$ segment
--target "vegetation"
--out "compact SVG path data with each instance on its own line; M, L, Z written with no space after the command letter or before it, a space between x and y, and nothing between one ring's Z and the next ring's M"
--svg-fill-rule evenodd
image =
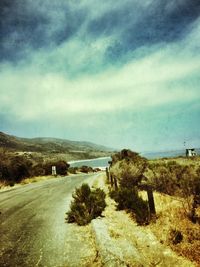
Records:
M149 179L151 183L158 192L164 193L173 196L182 197L183 201L184 208L186 212L188 217L190 218L192 222L197 222L199 219L196 213L196 209L200 204L200 167L193 165L182 165L175 162L177 161L170 161L164 164L163 162L154 164L149 164L149 168L151 172Z
M149 224L149 218L147 201L147 193L140 190L149 184L154 190L154 198L156 210L156 222L147 226L158 238L163 243L169 246L180 255L186 257L200 265L200 233L199 229L200 217L200 157L188 158L161 159L148 161L142 158L136 153L125 150L113 156L111 164L110 173L107 173L107 178L110 183L116 179L119 185L117 190L113 184L110 194L115 200L117 204L117 209L124 209L133 214L136 221L140 224ZM138 194L143 201L138 200Z
M42 157L45 156L51 157L51 160L59 157L62 155L64 161L79 159L86 159L105 156L110 156L111 153L109 148L99 145L94 144L89 142L72 141L63 139L51 138L21 138L13 136L0 132L0 147L13 152L17 152L40 153Z
M87 184L83 184L81 187L76 189L74 194L73 195L73 200L70 207L70 211L66 213L68 214L66 219L68 223L72 223L76 222L79 225L85 225L89 223L93 219L101 215L106 206L105 197L106 196L103 190L102 190L98 188L94 190L91 190L89 186Z
M47 163L43 165L43 167L45 171L45 175L50 175L52 172L52 166L56 166L56 173L59 175L67 175L67 172L70 165L66 162L62 160L58 160L60 161L52 162L47 162Z
M150 218L148 206L148 202L143 200L138 194L138 191L136 187L131 187L133 188L121 188L117 191L111 191L110 196L116 201L118 210L126 210L132 214L139 225L144 225L149 223Z
M144 177L144 173L146 169L147 163L146 159L140 156L136 153L125 149L120 152L112 156L112 160L110 174L113 178L114 177L119 184L119 187L115 185L115 189L111 191L110 195L117 203L117 209L124 209L132 213L138 224L148 224L150 219L149 209L148 202L143 200L138 193L138 186L142 181Z
M12 187L15 183L19 183L23 180L31 177L52 175L52 166L56 166L57 175L66 175L69 171L69 165L67 161L93 158L105 156L111 156L108 148L87 142L78 142L53 138L36 138L30 139L11 136L1 132L0 133L0 186L11 185ZM84 166L79 168L70 168L70 173L84 172L85 173L96 171L89 167Z
M78 168L80 172L86 173L93 172L93 168L88 166L84 166L86 165L82 166Z
M138 210L142 210L141 214L147 218L140 220L148 223L149 218L148 211L148 205L141 202L141 200L137 203L136 199L138 188L141 188L144 183L150 186L156 191L173 196L181 197L185 212L192 222L199 222L200 219L196 211L200 203L200 166L191 164L181 165L174 160L172 161L167 160L153 161L148 161L144 158L140 157L137 153L125 149L120 152L112 156L112 160L111 164L110 173L112 179L117 180L119 187L115 187L115 192L110 192L118 204L118 208L122 208L130 210L137 216ZM140 205L138 203L142 206L137 210L134 206ZM122 195L126 193L126 197Z
M69 167L69 164L66 162L61 160L52 162L36 162L33 158L29 158L25 155L14 155L5 150L1 150L0 153L0 159L1 157L0 166L0 181L3 182L8 185L14 185L15 183L19 183L24 179L31 177L45 175L50 175L52 171L51 169L53 165L55 165L57 169L57 174L62 175L66 175Z

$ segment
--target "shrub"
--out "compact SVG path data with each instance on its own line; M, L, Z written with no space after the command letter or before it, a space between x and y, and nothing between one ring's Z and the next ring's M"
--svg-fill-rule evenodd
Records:
M117 209L120 210L127 210L133 214L136 220L136 221L139 225L148 224L150 219L149 209L148 206L148 202L143 200L138 194L136 187L132 187L134 188L121 188L117 191L111 191L110 195L117 203Z
M78 170L78 167L69 167L68 172L72 174L76 174Z
M85 173L93 172L93 168L88 166L82 165L84 166L79 167L79 171Z
M7 166L7 172L8 176L7 177L6 176L7 180L12 181L17 183L21 182L21 180L27 177L30 177L31 175L32 162L24 157L22 156L17 156L12 158Z
M171 161L167 163L163 162L151 164L149 164L149 168L152 172L151 182L153 185L155 190L159 192L171 195L175 195L180 189L180 182L181 174L183 167L175 162Z
M141 181L143 179L143 175L145 171L147 164L147 163L146 159L140 156L136 153L125 149L120 152L113 155L112 158L111 169L110 171L114 178L115 177L116 177L121 187L127 187L127 188L138 185Z
M56 168L57 174L64 175L68 174L67 173L67 171L70 165L66 162L61 160L55 163L57 164L55 164Z
M42 163L40 163L34 166L33 167L31 173L32 176L40 176L45 175L45 170Z
M105 198L105 194L104 191L98 188L94 190L91 190L89 186L87 184L83 184L81 187L76 189L74 194L71 196L73 196L73 200L70 206L70 211L65 214L67 214L67 218L66 219L68 223L72 223L76 222L79 225L84 225L88 224L91 220L101 215L106 206Z
M175 229L171 229L169 235L169 239L170 243L172 243L173 245L180 244L178 243L182 242L183 238L183 236L181 232L181 231Z
M182 196L186 201L186 206L187 214L190 220L194 223L198 222L199 220L199 218L196 212L197 207L200 205L200 186L199 167L196 171L192 165L185 167L182 174L182 179L180 183L182 191L181 189L181 192Z
M43 165L43 167L45 171L45 175L51 175L52 173L52 166L56 166L56 173L60 175L66 175L69 167L70 166L67 162L60 160L58 161L47 162L47 163Z

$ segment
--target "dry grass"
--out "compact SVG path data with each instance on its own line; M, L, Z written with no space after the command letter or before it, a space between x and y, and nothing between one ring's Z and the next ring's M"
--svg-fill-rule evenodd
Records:
M28 184L37 182L42 181L48 180L56 177L51 175L47 175L49 176L39 176L35 177L27 178L23 180L22 180L20 184ZM58 177L60 176L55 176L57 177Z
M149 163L167 163L171 161L175 161L178 164L186 166L187 165L195 165L195 167L196 167L200 166L200 156L198 156L191 158L183 157L169 158L157 159L149 160Z
M23 180L19 183L17 183L12 186L8 185L6 182L0 181L0 190L4 191L8 190L12 188L20 187L22 185L38 182L47 180L55 178L55 177L50 175L48 176L39 176L35 177L27 178ZM61 176L57 176L58 179Z
M193 224L187 217L185 211L183 207L183 201L181 198L177 198L155 192L154 195L156 209L158 218L156 222L151 224L147 227L152 231L163 244L168 245L177 253L196 263L196 266L200 266L200 224ZM183 236L183 240L178 244L172 244L169 238L171 230L176 230L180 231ZM142 192L143 197L146 198L146 193Z

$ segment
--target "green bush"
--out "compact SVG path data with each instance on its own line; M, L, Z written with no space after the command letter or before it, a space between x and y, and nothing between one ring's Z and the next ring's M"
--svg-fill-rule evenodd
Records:
M68 172L72 174L76 174L78 170L78 167L69 167Z
M94 190L91 190L89 186L87 184L83 184L81 187L76 189L74 194L71 196L73 196L73 200L70 206L70 211L65 214L67 214L67 218L66 219L68 223L72 223L76 222L79 225L84 225L88 224L91 220L101 215L106 206L105 197L106 196L103 190L102 190L98 188Z
M30 177L31 175L32 162L24 157L22 156L15 156L13 157L5 159L7 160L3 159L2 158L2 162L0 164L0 179L8 183L17 183L21 181L23 179L27 177Z
M82 165L84 166L79 167L79 171L85 173L93 172L93 168L88 166Z
M110 195L117 203L117 209L120 210L127 210L133 214L135 218L137 223L140 225L148 224L150 219L149 209L148 204L148 202L143 200L138 194L136 187L132 187L134 188L121 188L117 191L111 191Z
M138 154L129 150L124 149L120 152L113 155L112 158L111 167L110 171L114 178L115 176L121 187L128 187L126 188L132 187L137 185L142 181L144 172L145 172L147 166L147 162L145 158L142 157Z
M51 175L52 173L52 166L56 166L56 173L59 175L67 175L67 172L70 165L66 162L62 160L57 161L47 162L47 163L43 165L43 167L45 171L45 175Z

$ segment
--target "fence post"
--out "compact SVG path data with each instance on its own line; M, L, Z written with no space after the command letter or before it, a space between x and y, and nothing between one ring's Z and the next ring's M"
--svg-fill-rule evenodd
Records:
M115 190L118 190L118 186L117 179L118 178L114 177L114 182Z
M147 186L147 190L148 200L149 205L150 215L156 215L155 205L154 200L152 187L151 186Z
M106 166L106 175L108 183L110 182L109 179L110 181L109 176L110 176L108 168Z
M113 177L111 173L110 175L110 179L111 187L113 187Z

